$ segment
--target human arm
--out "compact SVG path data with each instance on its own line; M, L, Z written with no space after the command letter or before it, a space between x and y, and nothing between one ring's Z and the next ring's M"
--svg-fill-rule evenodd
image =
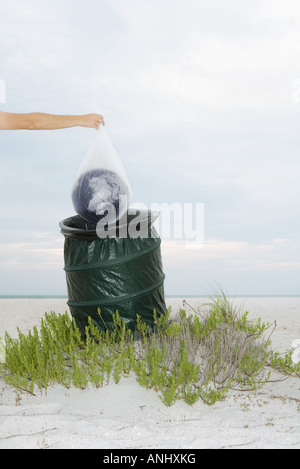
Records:
M15 130L19 129L34 130L54 130L80 126L98 129L100 124L104 125L103 115L97 114L75 115L57 115L41 113L34 113L20 114L0 112L0 130Z

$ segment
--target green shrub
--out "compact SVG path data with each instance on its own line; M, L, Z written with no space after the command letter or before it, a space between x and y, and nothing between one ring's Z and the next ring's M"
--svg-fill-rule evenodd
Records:
M263 323L259 319L255 324L249 321L247 312L241 313L234 308L223 295L210 303L204 316L195 311L194 315L187 315L185 310L180 310L176 318L171 318L171 309L163 316L158 316L154 310L155 331L150 331L147 325L137 316L137 334L127 330L125 321L121 320L118 311L114 316L114 331L100 332L90 318L83 337L74 320L71 320L68 313L57 315L53 312L44 314L39 332L36 326L26 335L18 331L18 340L13 340L6 332L5 337L5 362L0 364L0 376L8 383L18 390L35 394L36 390L45 391L50 386L60 384L68 388L74 386L84 390L89 384L97 388L109 383L112 378L117 384L122 377L134 374L139 384L147 388L157 391L163 403L169 406L180 399L190 405L194 404L200 399L209 406L224 398L230 389L251 391L259 388L269 381L272 369L289 376L300 376L300 365L293 365L290 352L282 357L272 351L270 347L270 339L265 338L266 333L273 325Z

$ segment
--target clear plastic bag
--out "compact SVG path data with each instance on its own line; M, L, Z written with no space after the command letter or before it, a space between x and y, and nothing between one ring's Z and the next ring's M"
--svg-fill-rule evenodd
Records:
M110 225L114 223L125 214L130 203L131 195L131 188L124 168L121 159L112 144L104 127L101 124L96 136L81 165L76 179L72 189L72 200L74 208L78 215L89 223L96 224L105 217L106 222Z

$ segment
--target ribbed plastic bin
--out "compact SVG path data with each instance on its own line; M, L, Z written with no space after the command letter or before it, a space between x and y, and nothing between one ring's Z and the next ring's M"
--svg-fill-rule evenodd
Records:
M68 293L68 305L79 329L84 333L89 317L100 330L113 330L112 316L118 310L121 319L126 321L126 326L134 332L136 328L136 316L140 315L142 321L147 323L150 328L154 327L153 313L155 309L159 315L165 314L166 310L164 291L164 276L161 255L161 240L152 224L155 218L150 211L145 214L148 218L148 237L117 237L101 239L97 236L95 226L89 224L77 215L64 220L60 224L61 232L65 237L64 252L65 268ZM102 320L97 311L100 307Z

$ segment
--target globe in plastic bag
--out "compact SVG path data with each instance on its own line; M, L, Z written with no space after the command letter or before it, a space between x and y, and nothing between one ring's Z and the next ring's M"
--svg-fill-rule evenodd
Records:
M104 217L108 224L113 224L124 215L128 208L131 197L131 189L121 160L113 146L103 126L100 126L95 139L82 163L77 177L72 190L72 200L74 208L78 215L88 222L96 225Z

